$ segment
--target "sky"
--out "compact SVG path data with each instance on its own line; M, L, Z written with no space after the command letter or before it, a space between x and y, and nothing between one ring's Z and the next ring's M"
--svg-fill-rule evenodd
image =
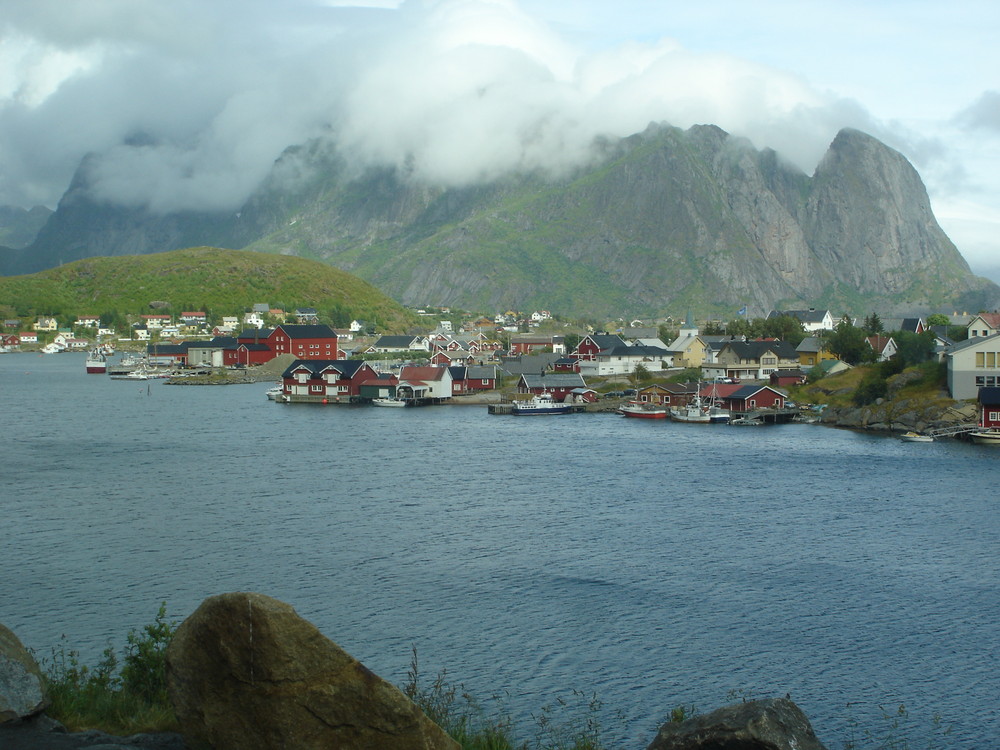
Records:
M596 136L626 136L658 121L682 127L708 122L779 153L810 175L839 128L855 126L905 154L925 181L937 219L976 272L1000 282L1000 8L996 0L838 0L675 2L671 0L41 0L4 0L0 8L0 205L55 207L85 156L94 198L163 212L178 209L237 210L286 147L322 137L357 164L398 164L415 177L446 184L471 184L517 169L560 171L587 162Z

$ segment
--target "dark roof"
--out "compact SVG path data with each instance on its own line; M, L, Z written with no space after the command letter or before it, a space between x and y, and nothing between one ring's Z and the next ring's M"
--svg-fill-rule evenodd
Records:
M550 372L543 376L539 374L523 373L520 378L524 381L526 387L531 388L566 388L585 387L586 385L582 375L578 373L554 372Z
M625 344L624 338L616 334L612 335L608 334L589 334L591 335L585 336L583 340L590 339L602 350L611 348Z
M793 360L799 359L796 350L787 342L775 340L773 341L731 341L726 344L742 359L759 360L762 355L768 351L774 352L778 357Z
M408 348L417 338L416 336L394 335L382 335L372 346L376 348Z
M772 388L765 385L749 385L745 385L730 394L727 398L734 400L745 400L762 390L770 390L776 393L779 393Z
M260 328L258 329L244 329L238 334L238 339L242 341L249 340L262 340L268 338L273 333L274 329L268 328Z
M314 338L337 338L337 334L327 324L281 324L278 328L288 335L291 339Z
M304 367L310 371L314 376L320 374L328 369L333 369L339 372L346 377L352 377L360 368L367 363L363 360L296 360L290 364L282 374L281 378L291 377L293 372Z
M452 376L452 380L464 380L467 376L468 368L463 365L461 366L449 366L448 368Z
M467 367L467 379L495 379L497 376L497 370L496 366L479 365Z
M155 356L166 355L186 354L188 350L193 344L202 342L185 341L178 344L171 344L155 343L147 344L147 353Z
M981 405L988 406L993 406L1000 405L1000 387L980 387L978 394L978 401Z
M206 349L231 349L237 347L237 338L228 336L217 336L209 341L202 341L190 342L189 348Z
M640 345L636 346L624 345L617 345L608 349L602 349L600 354L610 356L638 356L656 358L663 357L669 355L669 351L660 347Z
M795 369L791 369L777 370L772 373L772 376L780 378L786 378L791 377L804 378L805 374L802 370L797 368Z

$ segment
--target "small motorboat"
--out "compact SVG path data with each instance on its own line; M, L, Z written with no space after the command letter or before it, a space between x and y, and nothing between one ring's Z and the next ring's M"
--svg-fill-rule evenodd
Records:
M928 442L932 442L935 440L932 436L919 433L913 431L909 431L901 435L900 439L905 442L919 442L923 443Z

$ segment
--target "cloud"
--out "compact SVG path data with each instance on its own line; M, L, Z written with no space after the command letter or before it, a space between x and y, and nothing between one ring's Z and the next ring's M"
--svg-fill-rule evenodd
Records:
M958 126L967 130L980 131L986 131L1000 134L1000 92L994 91L986 91L971 105L963 110L955 117L955 121Z
M358 164L403 165L414 178L454 185L492 179L513 169L559 172L587 161L595 135L626 136L660 120L681 127L708 122L778 151L805 170L812 169L840 127L878 128L859 104L817 89L790 73L721 54L694 53L670 38L583 51L528 14L514 0L409 0L394 7L338 7L340 2L248 0L205 3L197 0L92 0L84 5L47 0L6 0L0 47L0 79L0 204L55 203L84 155L91 154L90 186L96 199L165 211L184 209L234 210L244 201L286 147L321 136L329 138Z

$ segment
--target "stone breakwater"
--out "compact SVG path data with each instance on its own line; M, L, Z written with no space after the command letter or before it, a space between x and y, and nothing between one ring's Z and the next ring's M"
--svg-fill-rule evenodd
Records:
M458 750L462 747L400 690L371 672L281 601L256 593L238 592L209 597L179 627L166 652L168 693L182 732L116 737L95 731L70 733L45 716L41 674L35 661L8 629L0 641L0 746L6 750L75 750L89 747L104 750L184 750L188 748L211 748L215 750L325 750ZM708 747L724 747L733 750L825 750L801 710L787 697L747 702L682 721L663 724L646 750L703 750Z
M955 427L974 424L977 418L976 405L962 402L940 401L929 403L925 400L907 399L879 399L871 405L846 407L829 407L820 419L823 424L845 428L889 432L902 432L911 431L923 433Z

